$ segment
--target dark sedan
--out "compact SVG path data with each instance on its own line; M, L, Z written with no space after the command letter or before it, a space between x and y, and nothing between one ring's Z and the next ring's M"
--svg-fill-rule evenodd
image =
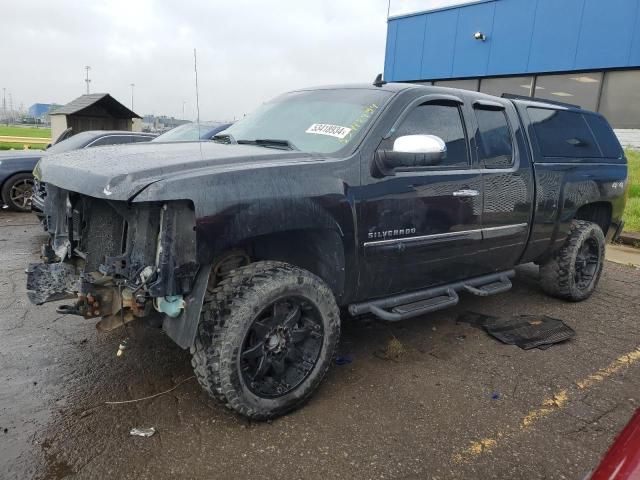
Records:
M153 134L124 131L85 131L57 143L44 151L29 150L25 151L21 150L0 152L0 188L2 204L7 208L17 211L30 211L32 202L38 200L33 195L34 180L32 172L39 160L45 156L79 149L100 146L144 142L150 141L157 136Z

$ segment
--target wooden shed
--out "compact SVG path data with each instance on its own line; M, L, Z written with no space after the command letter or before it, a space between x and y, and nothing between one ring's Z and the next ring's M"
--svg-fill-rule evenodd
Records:
M64 131L71 127L73 134L90 130L108 130L141 131L141 117L116 100L110 95L106 93L96 93L83 95L63 106L56 109L50 113L52 142L55 142Z

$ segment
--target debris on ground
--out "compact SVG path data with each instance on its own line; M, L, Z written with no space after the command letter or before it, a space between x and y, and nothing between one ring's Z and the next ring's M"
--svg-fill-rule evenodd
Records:
M491 335L506 344L516 345L525 350L536 348L544 349L550 346L570 339L574 337L576 332L561 320L543 315L520 315L505 319L498 319L486 322L484 329Z
M468 311L461 314L458 318L456 322L458 324L466 324L473 327L480 329L484 329L485 324L490 320L495 320L498 318L492 316L470 311Z
M156 433L156 431L154 427L151 427L147 428L135 428L131 429L130 434L131 435L133 436L150 437Z
M140 398L128 400L118 401L109 401L103 402L107 405L116 405L134 403L155 398L159 396L164 395L174 390L187 381L195 378L195 376L193 375L187 378L186 378L179 382L171 388L165 391L151 395Z
M343 365L350 364L354 361L352 356L347 354L342 356L337 356L335 360L336 365L342 366Z
M398 362L402 360L406 355L407 351L403 344L394 336L388 341L387 345L383 350L375 352L375 356L382 359L387 360Z
M506 319L469 311L460 315L457 320L458 324L464 323L474 327L482 329L495 338L506 344L516 345L525 350L536 348L544 350L555 344L574 338L576 332L561 320L544 315L518 315Z
M116 352L116 356L118 357L122 356L127 347L127 341L125 338L119 345L118 351Z

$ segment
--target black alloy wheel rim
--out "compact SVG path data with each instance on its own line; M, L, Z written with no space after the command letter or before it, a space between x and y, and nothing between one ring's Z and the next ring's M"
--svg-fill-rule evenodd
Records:
M10 194L10 200L17 206L23 209L28 208L31 204L31 200L33 189L33 180L29 179L24 179L17 182L11 187Z
M307 378L318 362L324 339L324 330L320 313L317 307L302 297L292 296L279 299L270 304L255 318L248 331L243 342L240 354L240 367L243 379L250 391L261 398L275 398L283 396L294 390Z
M600 260L600 248L595 238L588 238L583 243L580 248L576 257L574 280L576 287L581 290L585 290L589 288L595 277L599 268Z

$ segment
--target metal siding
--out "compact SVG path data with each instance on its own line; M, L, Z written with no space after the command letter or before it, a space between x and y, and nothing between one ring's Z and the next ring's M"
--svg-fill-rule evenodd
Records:
M397 27L398 23L397 21L390 21L387 26L387 36L385 56L384 72L383 76L385 80L390 81L394 80L394 63L395 59Z
M452 77L479 76L486 74L491 45L493 23L495 7L495 2L474 5L460 9L456 37ZM481 41L474 39L473 34L479 31L487 35L487 41Z
M489 39L491 47L487 73L492 75L509 74L516 72L527 72L528 60L531 44L531 40L537 2L529 0L503 0L496 3L492 38Z
M398 80L415 80L420 78L422 54L426 16L409 17L398 23L396 38L396 58L394 64L394 78Z
M385 78L390 81L417 80L435 80L452 78L552 72L640 66L640 0L495 0L436 11L426 12L389 20L385 66ZM479 30L488 35L487 42L474 41L472 35Z
M628 64L631 66L640 66L640 6L637 6L636 9L634 30L633 39L630 47Z
M634 27L638 0L585 0L585 4L577 53L573 68L579 69L615 67L621 65L626 65L628 61L629 47L633 39Z
M532 40L532 44L528 68L528 72L560 71L572 68L575 59L582 12L584 0L538 0L538 3Z
M450 78L452 74L459 9L453 9L434 13L427 16L426 26L424 35L422 63L420 78Z

